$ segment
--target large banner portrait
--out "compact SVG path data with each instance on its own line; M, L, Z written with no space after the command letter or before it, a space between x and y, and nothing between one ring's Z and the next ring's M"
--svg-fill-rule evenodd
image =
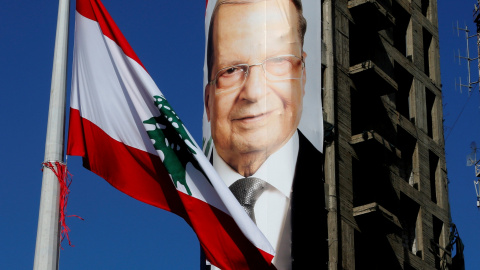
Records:
M273 262L277 269L311 269L313 261L318 262L317 270L327 266L326 227L326 216L323 180L323 125L321 91L321 0L209 0L206 7L205 28L206 46L204 70L204 85L203 150L223 180L275 249L276 253Z

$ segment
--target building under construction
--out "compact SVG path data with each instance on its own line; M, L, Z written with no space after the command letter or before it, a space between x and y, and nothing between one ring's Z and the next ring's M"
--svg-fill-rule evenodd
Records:
M329 228L329 269L453 269L450 239L450 216L443 127L442 120L442 89L440 75L437 0L322 0L323 21L322 38L324 120L326 124L325 169L325 181L328 186Z

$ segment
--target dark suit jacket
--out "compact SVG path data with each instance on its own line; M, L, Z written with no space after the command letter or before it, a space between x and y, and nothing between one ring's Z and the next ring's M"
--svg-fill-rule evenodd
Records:
M292 266L293 270L313 269L318 270L328 269L327 212L325 202L323 163L323 154L316 149L299 130L299 152L297 160L292 190L291 206L292 238ZM201 269L210 269L204 265L205 258L202 251L201 265Z
M328 269L327 214L328 212L325 205L325 201L323 163L323 154L316 149L299 130L299 152L297 160L292 192L292 248L293 270L306 269Z

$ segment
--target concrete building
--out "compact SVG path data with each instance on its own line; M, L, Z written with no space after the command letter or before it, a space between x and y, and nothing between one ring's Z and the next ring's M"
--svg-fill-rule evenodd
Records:
M325 162L325 181L328 186L329 228L329 269L451 269L451 254L448 249L450 230L450 216L442 115L442 92L440 76L437 0L322 0L323 22L323 91L324 120L332 126L332 134L326 131Z

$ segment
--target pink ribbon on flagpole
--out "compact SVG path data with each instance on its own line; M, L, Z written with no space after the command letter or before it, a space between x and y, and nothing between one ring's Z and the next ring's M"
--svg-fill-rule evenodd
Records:
M66 164L61 163L57 161L52 164L52 162L46 162L42 163L43 167L50 168L56 176L59 182L60 187L59 208L59 221L61 228L61 239L60 243L66 238L67 238L69 245L73 247L70 240L69 235L70 229L66 224L65 217L76 217L82 220L84 220L82 217L75 215L66 216L66 208L68 201L68 197L70 192L69 188L71 184L72 180L72 175L67 169Z

